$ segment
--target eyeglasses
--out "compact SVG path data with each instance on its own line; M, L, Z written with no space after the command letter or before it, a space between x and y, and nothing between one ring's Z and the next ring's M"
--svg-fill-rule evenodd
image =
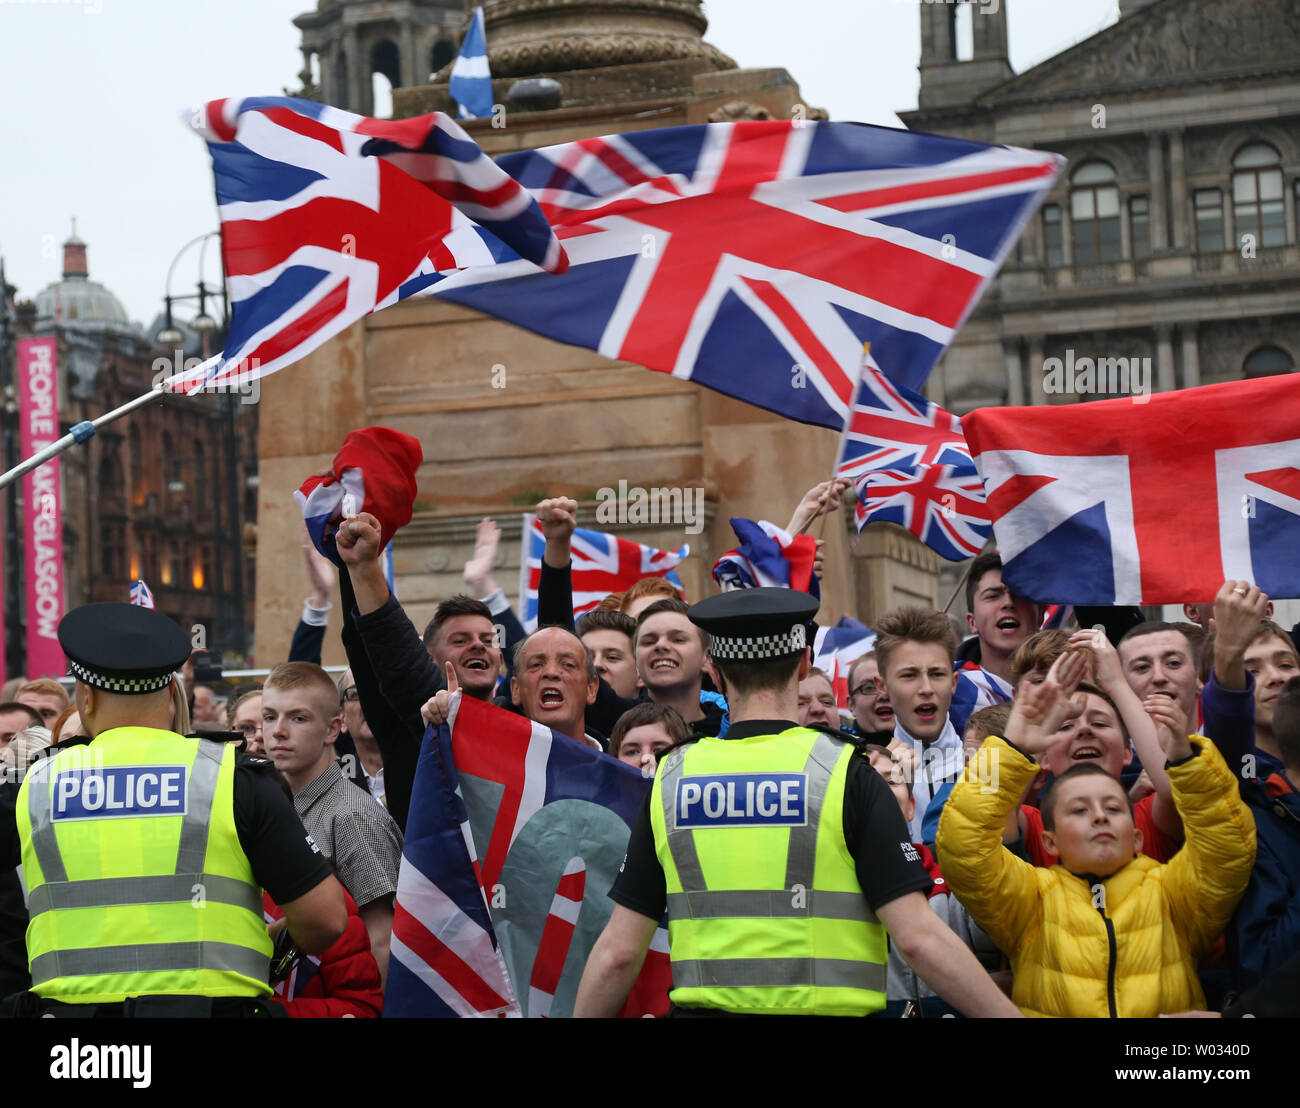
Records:
M874 681L864 681L851 690L851 695L858 696L869 696L877 693L880 687L878 682Z
M350 686L343 690L342 699L346 702L355 702L359 701L359 693L356 685Z

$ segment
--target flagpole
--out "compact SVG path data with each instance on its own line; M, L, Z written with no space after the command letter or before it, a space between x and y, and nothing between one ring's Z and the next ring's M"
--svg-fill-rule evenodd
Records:
M162 389L152 389L92 421L84 421L73 426L68 433L0 476L0 489L6 487L22 476L62 453L74 444L87 442L99 429L141 407L164 394Z
M964 571L942 610L946 614L947 614L969 576L973 560L968 562Z

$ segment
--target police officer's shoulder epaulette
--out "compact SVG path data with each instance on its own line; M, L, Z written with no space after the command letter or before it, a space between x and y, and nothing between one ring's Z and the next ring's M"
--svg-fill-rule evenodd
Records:
M806 727L855 746L860 752L864 750L866 744L862 737L840 729L820 724L809 723Z
M240 752L236 752L236 765L263 771L274 769L274 763L269 759Z

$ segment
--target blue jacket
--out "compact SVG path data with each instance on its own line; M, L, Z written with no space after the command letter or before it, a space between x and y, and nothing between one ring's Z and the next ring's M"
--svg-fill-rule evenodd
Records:
M1261 781L1243 781L1241 791L1255 818L1257 831L1257 855L1249 885L1226 931L1229 963L1233 968L1233 982L1236 989L1248 988L1300 953L1300 796L1283 774L1275 774Z

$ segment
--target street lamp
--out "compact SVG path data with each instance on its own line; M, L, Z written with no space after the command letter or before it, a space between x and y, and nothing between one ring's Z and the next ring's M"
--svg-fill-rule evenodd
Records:
M165 325L155 338L161 346L182 346L185 336L173 321L173 304L184 300L198 300L198 314L188 322L188 327L202 337L202 356L207 359L212 345L223 345L228 316L224 272L220 284L220 320L207 312L208 297L217 298L218 291L204 282L204 263L208 242L220 235L214 231L198 237L185 244L169 266L164 290ZM247 644L244 607L244 562L237 473L237 437L235 431L236 397L228 393L223 396L225 410L222 450L225 456L226 473L224 482L212 482L209 487L216 489L225 483L227 495L228 534L231 546L229 553L233 557L232 587L231 591L234 610L228 636L222 636L231 650L243 655ZM175 268L182 256L194 246L201 243L197 292L174 295L170 289ZM214 544L218 591L223 583L223 544L219 539ZM186 488L184 481L173 476L166 484L168 493L183 494ZM217 532L223 531L221 503L219 495L215 503ZM218 613L222 604L218 599Z

